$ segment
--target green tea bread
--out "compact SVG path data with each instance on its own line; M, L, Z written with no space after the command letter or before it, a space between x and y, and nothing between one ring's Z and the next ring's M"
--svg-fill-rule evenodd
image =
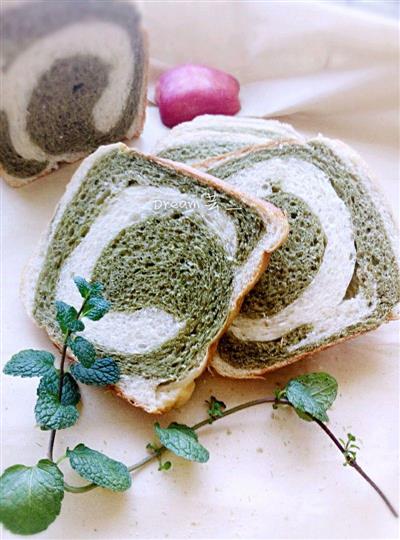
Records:
M270 140L282 138L287 139L304 140L290 125L278 121L234 116L214 115L202 115L189 122L182 123L172 129L156 146L154 152L161 157L184 163L192 164L211 157L220 156L229 152L244 148L269 142Z
M374 329L397 315L400 297L400 287L397 231L389 212L372 182L367 167L355 152L340 142L319 137L306 143L287 142L273 143L238 152L204 163L208 172L248 194L270 202L281 208L287 214L290 230L287 242L272 255L269 266L261 279L245 299L240 313L220 342L212 365L220 374L241 378L257 376L295 361L306 355L363 332Z
M119 395L150 412L162 412L189 399L194 387L193 380L202 372L220 336L237 313L242 299L264 270L270 253L286 238L288 227L282 212L272 205L240 194L230 186L210 176L137 152L121 143L102 147L84 161L71 180L23 280L23 296L28 311L40 327L44 327L58 346L62 339L55 321L54 300L60 299L77 307L81 300L72 279L75 274L104 283L106 297L112 304L111 310L98 322L85 321L84 336L94 343L99 357L112 356L119 364L122 376L115 389Z
M7 2L2 6L1 44L0 51L2 84L0 88L0 174L13 186L21 186L58 167L60 162L72 162L88 154L100 145L138 136L142 130L145 114L148 60L146 42L137 10L131 2L87 0L61 1L32 0L28 2Z

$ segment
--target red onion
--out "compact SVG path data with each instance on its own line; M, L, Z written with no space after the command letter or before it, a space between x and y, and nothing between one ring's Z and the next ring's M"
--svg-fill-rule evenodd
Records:
M232 76L222 71L200 65L186 64L168 70L159 78L156 88L156 102L159 108L161 119L165 126L172 127L182 122L191 120L200 114L214 114L235 115L240 109L239 93L240 87L239 82Z

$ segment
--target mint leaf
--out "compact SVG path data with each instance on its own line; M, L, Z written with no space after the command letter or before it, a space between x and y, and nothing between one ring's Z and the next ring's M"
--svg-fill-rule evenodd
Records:
M104 288L104 286L99 282L92 282L90 283L91 291L91 296L102 296L102 292Z
M286 398L295 408L301 418L309 420L307 413L324 422L328 421L326 410L330 408L336 397L338 387L337 382L333 377L326 373L321 372L319 373L311 373L303 375L289 381L285 389Z
M122 463L112 459L102 453L87 447L83 444L79 444L72 450L67 449L66 454L70 461L71 466L80 476L97 485L115 491L126 491L131 485L131 476L127 467Z
M173 464L169 461L166 461L162 463L160 460L159 464L158 471L167 471L171 469L172 465Z
M209 407L207 412L210 418L210 420L214 420L215 418L222 417L224 409L226 409L226 406L224 402L217 399L216 397L211 395L210 400L206 400L206 404L207 403Z
M209 457L209 452L199 443L197 434L189 427L185 425L174 423L170 424L167 428L161 428L158 422L155 425L155 431L161 443L168 449L178 456L191 461L204 462L208 461Z
M80 400L80 393L78 385L70 373L65 373L63 379L63 383L61 404L65 406L78 404ZM42 396L48 394L54 395L56 397L58 396L59 380L60 375L58 370L49 375L47 375L41 379L37 391L37 395Z
M84 298L85 299L89 297L91 292L91 288L89 283L83 277L79 276L74 276L74 281L83 299Z
M46 351L28 349L21 351L13 356L5 365L3 371L5 374L24 377L33 377L45 375L55 371L54 364L55 359L54 355Z
M116 383L120 377L120 371L118 366L112 358L102 358L96 360L90 368L86 368L81 364L73 364L71 367L71 372L76 379L85 384L92 385L103 386Z
M59 400L57 395L47 392L46 393L43 388L41 392L38 396L34 411L36 420L41 429L47 430L58 429L64 429L70 427L75 424L79 416L79 413L75 405L63 405Z
M89 296L100 296L103 289L103 285L98 282L93 282L89 283L86 279L80 276L75 276L74 281L82 297L85 299L89 298Z
M82 337L78 336L73 340L69 340L69 345L72 351L79 361L86 367L91 367L96 359L96 351L93 345L89 341Z
M69 331L71 332L75 332L84 330L84 325L82 321L78 320L78 312L74 307L67 304L61 301L56 301L56 319L59 324L61 330L64 335Z
M59 515L64 494L64 486L63 475L59 468L49 460L43 459L36 466L30 467L22 465L15 465L6 469L0 479L0 520L8 530L16 534L27 535L38 533L46 529Z
M100 296L91 296L86 302L82 315L94 321L100 320L109 310L112 304Z

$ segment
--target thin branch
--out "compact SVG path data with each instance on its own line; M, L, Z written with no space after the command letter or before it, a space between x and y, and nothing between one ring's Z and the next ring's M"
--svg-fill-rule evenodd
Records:
M60 370L58 392L58 399L61 403L62 397L63 383L65 368L65 363L67 354L68 345L68 341L71 334L71 330L68 330L65 336L62 352L60 364ZM52 430L50 434L49 444L48 449L48 459L53 462L53 454L56 434L57 430ZM77 315L77 319L79 319L83 311L86 301L85 299Z
M58 390L58 398L61 403L62 397L63 384L64 372L64 368L68 344L68 340L70 335L70 331L68 331L65 338L61 356L60 367L59 383ZM48 449L48 456L49 460L53 461L53 453L55 441L56 434L57 430L53 429L50 434L49 444Z
M349 465L355 469L379 495L390 511L397 519L398 513L383 492L377 485L365 472L355 460L350 460L346 458L346 451L344 447L328 427L321 421L311 415L308 416L324 431L345 458ZM191 429L196 430L207 425L209 425L230 415L251 407L267 403L278 405L287 405L294 408L292 404L287 399L265 398L249 401L223 411L222 415L214 418L209 417L193 425ZM159 457L160 453L166 450L165 446L161 446L156 453L151 454L135 464L127 468L131 473ZM96 484L89 484L79 487L71 486L65 483L65 490L74 493L83 493L91 490L97 487Z
M338 448L345 458L349 466L353 467L367 482L376 492L381 498L395 518L399 517L398 513L387 497L374 481L368 476L355 459L350 459L346 458L345 448L344 448L336 437L325 424L318 419L314 418L314 420L320 427L329 437Z

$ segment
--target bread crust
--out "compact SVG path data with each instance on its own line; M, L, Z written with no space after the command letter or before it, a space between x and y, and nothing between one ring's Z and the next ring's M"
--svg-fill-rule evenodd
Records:
M149 155L128 147L122 143L115 144L101 147L84 161L82 165L82 172L79 168L66 188L65 194L55 212L52 219L54 219L59 211L61 215L68 203L64 200L68 193L72 196L84 180L87 172L99 157L114 149L144 156L150 161L160 164L174 172L182 172L195 178L198 182L226 193L256 210L267 225L273 224L277 229L276 239L269 249L260 252L259 259L245 285L235 299L225 323L208 347L203 359L197 368L190 373L187 377L179 382L179 392L175 394L172 401L168 401L155 409L149 409L146 404L139 401L133 401L121 388L114 385L109 387L113 393L132 404L154 414L160 414L166 412L175 406L180 406L189 399L194 389L194 381L204 370L214 355L217 348L218 342L240 310L244 298L264 272L272 252L276 249L286 240L289 230L288 222L283 212L270 203L253 198L240 192L225 182L185 165ZM32 277L40 266L40 253L51 239L51 229L47 228L35 253L31 258L23 273L21 283L21 294L22 300L29 315L37 325L32 312L33 308L31 298L34 294L31 285ZM60 345L56 341L49 333L50 340L60 349ZM72 360L76 360L71 353L67 356Z

